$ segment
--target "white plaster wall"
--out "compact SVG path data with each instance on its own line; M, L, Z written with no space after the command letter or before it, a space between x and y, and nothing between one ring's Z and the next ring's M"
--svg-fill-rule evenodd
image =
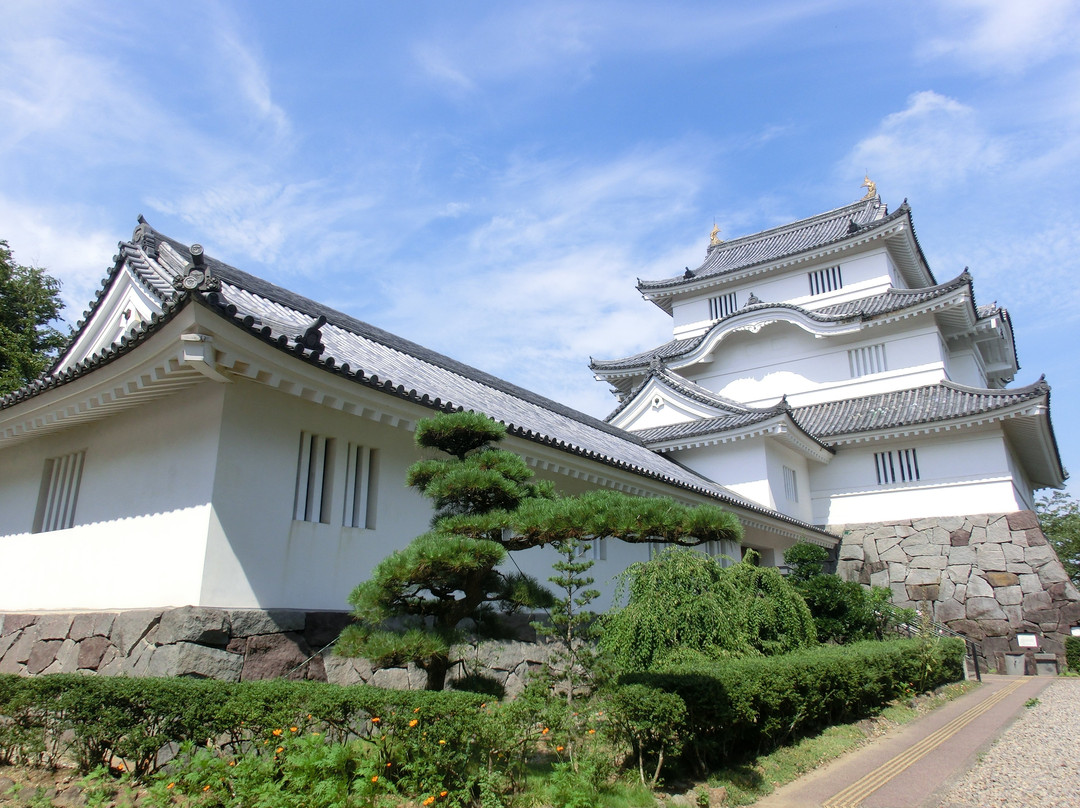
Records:
M808 522L812 521L812 499L810 493L808 463L807 459L790 448L771 438L765 438L764 443L768 481L776 509L789 516ZM787 499L783 473L783 466L793 469L796 475L797 501L791 501Z
M669 457L708 478L717 481L741 496L766 507L777 508L770 482L764 437L756 437L717 445L686 449L668 453ZM780 492L784 491L781 483Z
M98 421L16 445L0 453L0 569L17 570L0 590L0 609L112 609L178 605L198 602L221 410L223 398L216 386L202 385ZM86 451L73 528L31 534L45 459L81 450Z
M427 502L403 483L407 467L419 457L411 431L324 407L251 382L237 381L228 388L213 504L214 513L207 550L206 575L199 603L207 606L347 610L347 596L383 557L404 546L429 527L431 511ZM337 442L339 466L336 472L330 525L292 520L300 431L333 437ZM350 442L379 450L376 525L373 530L343 526L345 445Z
M777 322L765 326L758 333L738 332L726 336L714 353L713 362L696 365L683 371L691 380L719 394L750 405L761 406L773 404L785 393L793 406L854 397L936 383L945 378L944 358L937 330L932 322L916 329L905 322L868 330L857 334L820 338L791 323ZM852 379L848 349L878 343L885 343L888 371Z
M981 362L973 347L967 345L962 348L951 352L947 354L947 364L948 378L957 383L977 387L986 387L986 375Z
M813 499L813 524L840 524L1017 510L1025 507L1016 496L1004 436L996 424L984 428L941 432L929 437L898 439L838 447L837 453L828 465L811 469L811 491ZM921 476L920 481L878 486L876 480L873 453L916 447Z
M744 307L751 292L762 302L790 303L811 309L881 293L891 285L890 265L883 247L869 253L844 258L839 261L844 286L836 291L815 295L810 295L809 272L837 265L835 261L826 261L800 267L794 270L780 270L718 287L673 302L673 324L675 337L691 336L709 327L713 322L709 316L708 299L723 294L735 292L737 307Z

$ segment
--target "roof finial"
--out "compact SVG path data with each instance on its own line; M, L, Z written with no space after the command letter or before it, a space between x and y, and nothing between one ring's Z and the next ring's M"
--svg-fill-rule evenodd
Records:
M863 184L859 187L865 187L868 189L866 195L861 199L866 200L874 199L877 196L876 183L869 179L868 172L865 173Z
M710 248L718 246L723 242L718 236L720 229L714 220L714 225L710 235L710 240L709 244Z

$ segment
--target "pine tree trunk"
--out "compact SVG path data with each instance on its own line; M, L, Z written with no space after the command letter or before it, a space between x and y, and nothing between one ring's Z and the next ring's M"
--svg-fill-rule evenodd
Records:
M426 676L426 680L425 689L429 691L441 691L445 689L446 676L450 667L449 659L444 657L435 657L430 660L425 668Z

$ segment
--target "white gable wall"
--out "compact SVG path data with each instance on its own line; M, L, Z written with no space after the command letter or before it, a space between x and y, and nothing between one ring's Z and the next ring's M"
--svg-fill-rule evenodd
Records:
M10 446L0 453L0 548L5 566L19 574L8 576L0 592L0 610L120 609L198 603L223 396L211 385L198 386L101 420ZM73 528L31 534L45 460L85 449L85 456Z
M837 447L837 453L829 464L812 469L813 524L827 525L875 522L950 515L1016 511L1029 507L1018 495L1013 482L1014 469L1000 424L946 431L910 438L893 438ZM920 475L920 480L878 485L874 453L916 448Z
M713 353L715 360L680 370L683 375L700 385L721 395L751 406L773 405L786 393L790 405L799 406L938 383L946 377L944 356L936 325L931 320L919 328L912 328L909 321L868 329L855 334L820 338L791 323L779 322L766 325L756 333L738 332L727 335ZM888 371L853 378L848 350L884 343Z

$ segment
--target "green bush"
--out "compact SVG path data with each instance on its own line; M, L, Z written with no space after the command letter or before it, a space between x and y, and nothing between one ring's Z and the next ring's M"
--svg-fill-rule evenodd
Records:
M1080 637L1074 636L1069 636L1065 638L1065 651L1066 661L1069 671L1080 673Z
M827 646L780 656L721 660L707 665L693 665L661 673L639 673L622 676L621 683L645 685L681 696L687 710L687 735L682 762L704 772L718 765L732 763L750 755L762 753L813 730L872 714L915 684L929 689L962 677L963 643L949 639L928 644L912 640L859 643L847 646ZM687 759L691 749L694 759Z

